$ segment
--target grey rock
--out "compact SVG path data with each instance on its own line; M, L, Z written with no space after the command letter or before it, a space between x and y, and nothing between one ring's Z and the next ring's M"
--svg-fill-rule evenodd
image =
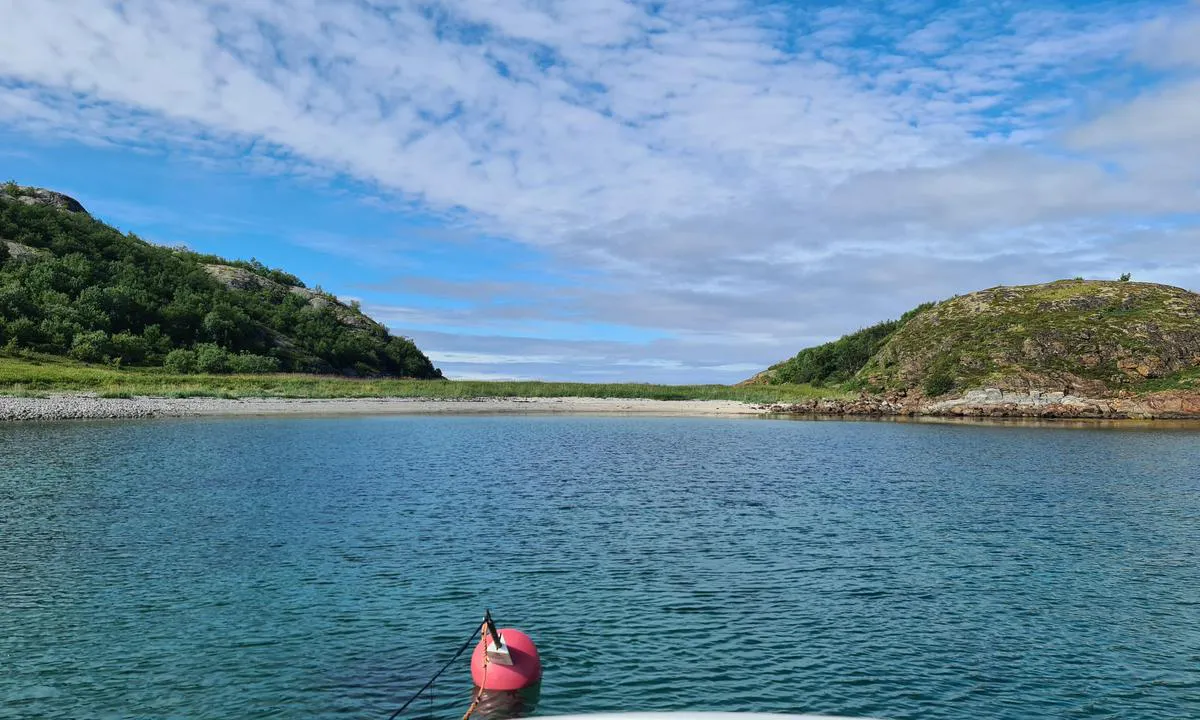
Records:
M14 193L0 185L0 199L14 200L29 205L41 205L55 208L66 212L88 214L84 206L75 199L64 194L40 188L21 186L16 186L16 192Z
M4 242L9 252L10 259L21 261L33 259L45 253L46 251L22 244L10 241L0 240L0 242Z
M207 264L203 266L207 273L230 289L252 291L271 289L286 291L305 298L309 309L317 311L327 307L331 308L340 323L357 329L368 330L383 327L361 313L337 301L332 301L317 291L301 287L284 285L268 278L263 277L243 268L218 264Z

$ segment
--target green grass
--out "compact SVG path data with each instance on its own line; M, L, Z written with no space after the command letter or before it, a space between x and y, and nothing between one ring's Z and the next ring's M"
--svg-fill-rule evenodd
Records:
M393 397L439 399L464 399L490 397L567 397L731 400L757 403L794 402L807 399L851 397L851 393L836 389L796 385L745 386L705 385L597 384L552 382L415 380L407 379L367 379L291 374L249 375L174 375L157 368L132 368L124 369L79 363L52 356L0 357L0 395L44 395L48 393L96 393L103 397L126 398L136 396L236 398L248 397L307 398L360 398Z
M1150 392L1176 390L1188 390L1195 391L1200 390L1200 368L1192 368L1161 378L1151 379L1144 381L1139 389L1142 392Z

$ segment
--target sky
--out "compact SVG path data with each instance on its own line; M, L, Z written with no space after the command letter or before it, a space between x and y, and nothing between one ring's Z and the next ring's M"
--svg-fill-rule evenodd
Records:
M337 294L416 342L449 377L695 383L738 381L800 349L898 315L920 303L993 286L1121 275L1200 290L1200 2L966 1L755 2L747 0L0 0L0 176L73 194L96 216L154 242L262 261Z

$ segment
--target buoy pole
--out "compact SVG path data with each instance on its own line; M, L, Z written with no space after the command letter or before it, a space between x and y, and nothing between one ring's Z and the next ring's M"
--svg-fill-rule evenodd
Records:
M485 610L484 629L481 640L485 642L490 635L491 643L486 646L486 654L489 662L507 666L512 666L511 655L490 614L490 610Z
M480 690L493 691L511 691L524 689L540 682L542 670L538 652L532 640L524 633L513 628L497 628L488 610L484 618L481 638L472 655L471 670L474 683Z

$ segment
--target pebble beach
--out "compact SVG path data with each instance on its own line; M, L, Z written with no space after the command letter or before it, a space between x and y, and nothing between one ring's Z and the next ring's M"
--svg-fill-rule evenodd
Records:
M126 398L102 398L87 394L71 395L64 394L44 397L0 397L0 421L41 421L91 419L123 419L220 416L443 414L627 414L673 416L754 416L766 413L768 408L753 404L720 400L671 400L592 398L480 398L459 400L395 398L321 399L246 398L238 399L142 397Z

